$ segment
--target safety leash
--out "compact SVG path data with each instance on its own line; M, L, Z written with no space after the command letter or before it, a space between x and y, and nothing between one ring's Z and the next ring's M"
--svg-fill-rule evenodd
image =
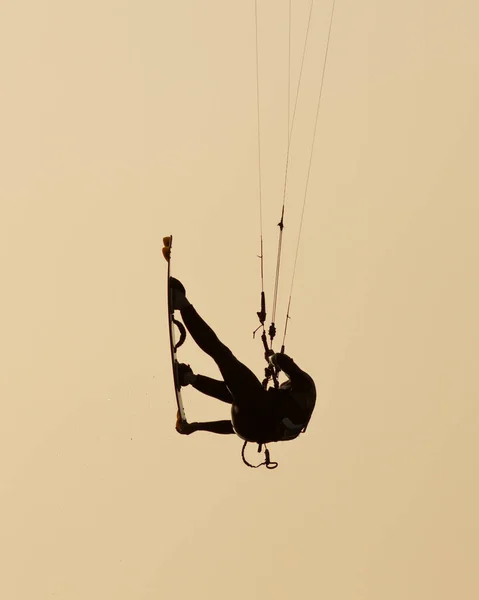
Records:
M258 443L258 453L261 453L263 444L265 449L265 460L261 463L257 465L253 465L248 462L245 457L245 451L248 441L245 441L242 448L242 457L244 464L251 468L258 468L262 466L266 466L266 468L271 470L278 467L278 462L272 461L270 459L270 454L266 444Z

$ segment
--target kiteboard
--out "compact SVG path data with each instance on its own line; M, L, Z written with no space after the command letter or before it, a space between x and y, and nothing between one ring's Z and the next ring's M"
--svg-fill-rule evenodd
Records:
M167 275L167 286L168 320L170 349L176 400L180 423L187 423L181 392L181 388L178 369L177 349L184 343L186 337L186 330L183 324L175 318L173 304L173 292L170 284L171 272L171 263L172 235L163 238L163 247L162 252L164 257L168 264ZM179 338L177 338L177 328L179 332Z

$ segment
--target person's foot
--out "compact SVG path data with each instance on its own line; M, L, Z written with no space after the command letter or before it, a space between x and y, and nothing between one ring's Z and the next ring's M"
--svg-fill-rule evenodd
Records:
M189 423L185 420L182 419L180 414L178 410L177 416L176 427L176 431L181 434L184 435L189 435L194 432L196 431L196 429L194 425L194 423Z
M195 382L197 376L193 372L190 366L186 364L182 363L178 363L177 368L178 373L179 383L181 387L185 387Z
M180 310L184 308L190 304L186 297L186 292L185 288L181 282L177 279L173 277L170 277L170 285L172 292L172 302L174 310Z

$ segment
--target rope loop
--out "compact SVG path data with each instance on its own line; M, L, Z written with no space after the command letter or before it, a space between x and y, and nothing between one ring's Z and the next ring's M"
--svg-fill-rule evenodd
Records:
M265 449L265 460L261 463L257 465L253 465L247 461L245 455L245 451L248 441L245 441L242 448L242 457L244 464L251 468L258 468L265 465L267 469L272 470L278 467L279 462L271 461L269 451L266 444L258 443L258 452L261 452L263 445Z

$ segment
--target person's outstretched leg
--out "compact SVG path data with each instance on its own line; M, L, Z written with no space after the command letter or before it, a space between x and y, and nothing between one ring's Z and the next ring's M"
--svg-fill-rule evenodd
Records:
M249 405L253 409L258 409L254 405L262 398L265 393L261 383L251 370L238 360L227 346L222 343L214 332L200 316L186 297L184 286L177 280L171 277L171 284L174 291L174 308L180 310L183 321L190 334L198 346L216 362L225 383L232 395L235 403L245 408Z
M186 327L199 347L216 362L225 383L235 400L240 403L257 401L257 396L263 396L264 390L261 383L253 372L236 358L228 347L222 343L213 331L200 316L191 304L181 310L181 316Z

